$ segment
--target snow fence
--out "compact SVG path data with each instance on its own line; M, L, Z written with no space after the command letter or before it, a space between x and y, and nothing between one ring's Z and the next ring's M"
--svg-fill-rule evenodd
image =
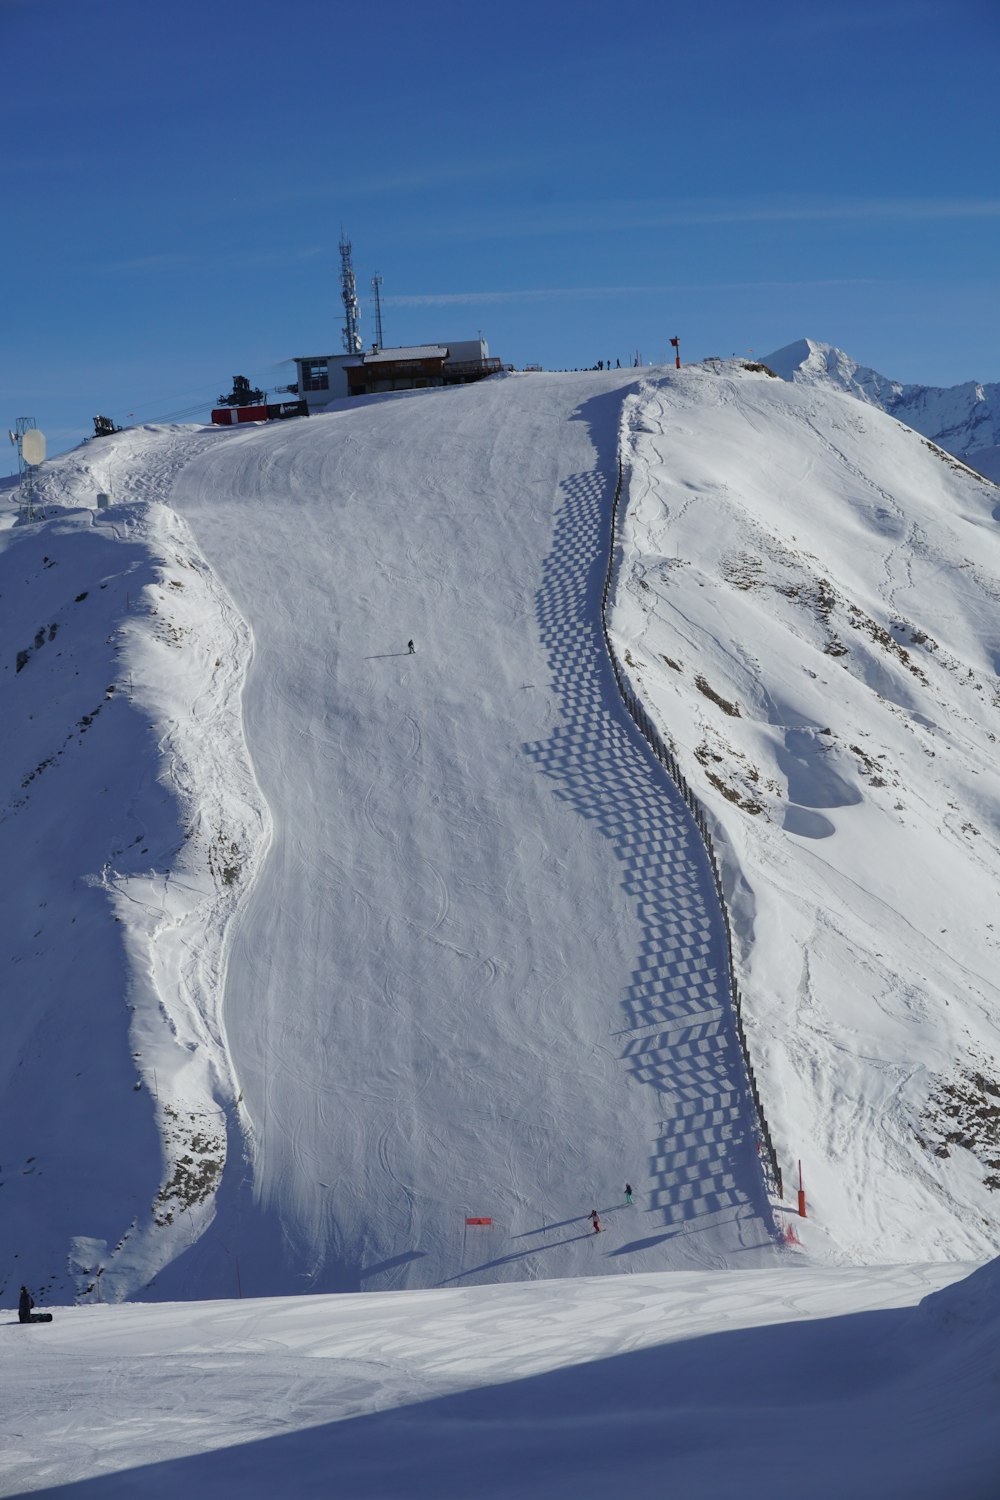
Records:
M742 1016L742 999L735 975L731 925L712 837L701 805L691 788L676 758L664 743L642 704L628 684L613 646L607 624L607 608L611 587L617 541L624 464L619 452L618 474L613 503L608 561L602 594L601 621L605 644L622 700L630 716L657 758L674 781L693 816L700 835L707 849L726 934L730 991L735 1017L737 1034L755 1110L761 1162L767 1186L779 1198L783 1197L782 1174L761 1099L749 1052Z

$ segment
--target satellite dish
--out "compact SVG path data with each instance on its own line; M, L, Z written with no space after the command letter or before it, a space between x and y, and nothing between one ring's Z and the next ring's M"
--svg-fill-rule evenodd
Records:
M22 434L21 451L24 461L30 465L37 465L44 462L46 454L46 443L44 435L39 429L29 429Z

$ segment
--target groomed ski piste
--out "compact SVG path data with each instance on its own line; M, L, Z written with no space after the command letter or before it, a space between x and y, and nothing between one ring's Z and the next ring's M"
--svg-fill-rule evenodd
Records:
M876 1494L905 1461L909 1494L938 1494L946 1471L985 1498L1000 1456L984 1414L996 1313L993 1270L904 1314L997 1251L988 1127L998 1014L988 957L999 795L992 763L997 492L894 422L839 395L797 391L737 362L689 371L526 376L345 404L306 421L243 430L137 429L84 446L41 471L34 518L3 534L5 871L13 979L3 1080L5 1295L26 1278L58 1314L51 1328L11 1331L0 1355L20 1393L1 1491L273 1494L275 1465L293 1464L298 1494L323 1493L331 1464L348 1466L350 1494L568 1494L597 1475L640 1496L700 1474L703 1493L754 1495L770 1478L747 1469L807 1438L824 1470L808 1494ZM624 709L602 635L601 596L610 560L611 645L707 811L728 896L746 1023L768 1121L786 1172L805 1155L819 1205L805 1222L767 1190L730 996L725 922L695 819ZM917 725L941 761L900 809L871 794L880 760L909 746ZM52 1413L84 1401L95 1338L121 1408L53 1431ZM882 644L888 606L948 664L938 680ZM798 565L820 600L808 629L774 605ZM846 1455L829 1405L856 1388L857 1450ZM928 1370L945 1359L966 1397L943 1405ZM827 650L838 607L866 645ZM740 607L746 576L770 595L756 618ZM626 473L617 538L610 519L620 457ZM900 542L929 562L917 578ZM798 1438L781 1428L798 1401Z

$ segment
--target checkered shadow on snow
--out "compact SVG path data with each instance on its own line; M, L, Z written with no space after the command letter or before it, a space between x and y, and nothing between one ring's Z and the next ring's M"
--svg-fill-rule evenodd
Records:
M706 850L684 800L631 721L617 690L601 627L601 598L609 546L613 483L605 473L576 474L561 485L566 499L556 519L554 540L536 599L538 622L563 720L549 737L523 748L577 813L596 823L622 869L622 883L641 925L641 940L630 982L621 999L623 1022L612 1027L630 1073L658 1093L659 1126L641 1204L652 1214L633 1250L680 1232L733 1220L733 1247L769 1241L767 1207L753 1130L753 1115L735 1029L729 982L726 936Z

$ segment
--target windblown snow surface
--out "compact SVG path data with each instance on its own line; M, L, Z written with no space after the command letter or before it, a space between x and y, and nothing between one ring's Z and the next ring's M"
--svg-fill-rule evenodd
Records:
M723 1500L762 1500L787 1487L814 1500L899 1496L911 1500L996 1500L1000 1453L996 1419L1000 1282L996 1261L948 1286L969 1267L795 1268L660 1273L392 1293L65 1309L47 1327L0 1329L0 1371L6 1395L0 1494L40 1493L69 1500L174 1499L267 1500L286 1495L311 1500L467 1500L568 1500L586 1491L645 1500L676 1494Z
M662 1421L680 1409L672 1348L651 1350L638 1384L605 1407L605 1362L638 1346L722 1331L756 1305L776 1324L804 1315L906 1306L997 1252L998 491L880 411L733 362L675 372L524 376L335 406L308 421L252 429L135 428L44 466L36 519L12 523L0 551L5 638L1 837L8 922L1 1269L8 1298L28 1279L39 1302L164 1300L162 1308L80 1306L40 1329L11 1329L1 1355L32 1394L5 1494L115 1471L123 1493L269 1493L259 1443L228 1444L311 1429L296 1453L306 1495L351 1431L369 1462L350 1494L468 1493L433 1467L463 1421L459 1454L506 1452L512 1433L566 1489L633 1447L634 1494L715 1463L716 1494L746 1494L750 1456L775 1452L778 1414L801 1396L816 1437L830 1425L819 1407L857 1389L850 1419L872 1461L861 1480L830 1432L823 1461L857 1493L905 1446L913 1482L905 1493L934 1495L932 1457L962 1442L966 1495L997 1468L981 1416L998 1376L989 1344L957 1331L962 1320L903 1321L873 1364L845 1319L720 1352L684 1343L701 1417L683 1457ZM767 1197L742 1059L734 1039L725 931L707 855L689 810L624 711L601 634L601 589L614 562L607 618L614 650L706 809L728 897L745 1022L772 1135L792 1201L802 1160L810 1217ZM133 1388L135 1354L171 1354L164 1381L144 1398L167 1409L195 1400L160 1446L109 1416L102 1440L80 1453L44 1415L80 1396L85 1370L44 1352L87 1348L102 1328L115 1389ZM485 1325L515 1352L531 1348L527 1329L552 1324L545 1371L590 1360L564 1399L549 1377L524 1390L554 1420L535 1431ZM463 1351L434 1346L451 1374L416 1390L408 1371L414 1319L424 1329L443 1309ZM271 1426L256 1426L230 1405L249 1364L283 1392ZM336 1319L356 1320L396 1373L358 1386ZM197 1315L163 1299L397 1291L398 1297L234 1304ZM409 1421L370 1434L338 1419L423 1400ZM927 1371L952 1360L967 1399L942 1406ZM208 1469L132 1467L225 1447ZM319 1359L336 1359L339 1396L314 1387ZM799 1389L794 1356L823 1363L823 1381ZM618 458L624 463L617 540L611 536ZM733 1435L730 1458L716 1452L719 1422Z

